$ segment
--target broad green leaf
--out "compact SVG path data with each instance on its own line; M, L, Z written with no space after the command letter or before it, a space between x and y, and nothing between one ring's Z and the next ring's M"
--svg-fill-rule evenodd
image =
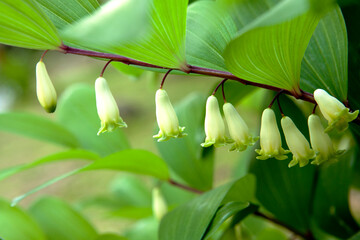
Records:
M139 78L144 72L144 70L140 68L133 66L127 65L123 63L119 62L112 62L111 65L113 66L122 73L129 75L135 78Z
M206 230L217 212L220 206L229 202L234 201L246 203L253 200L255 188L255 177L249 175L238 180L219 187L207 192L170 212L163 218L160 225L159 236L159 240L166 240L170 239L175 240L201 240L204 235Z
M261 160L254 159L249 171L256 176L257 182L257 190L256 197L264 208L273 214L275 218L297 229L302 232L306 232L309 228L310 220L311 202L313 194L313 189L308 186L313 186L314 182L315 166L309 164L302 168L296 166L288 169L288 164L293 155L289 154L289 159L281 161L275 159ZM300 110L288 97L280 96L281 103L284 113L292 119L298 128L308 140L308 133L307 120ZM277 115L278 126L280 126L281 115L276 105L272 106ZM287 150L285 139L282 137L283 148Z
M30 0L2 0L0 3L0 43L19 47L35 49L56 49L61 45L61 41L55 28L51 22L34 1Z
M319 23L311 39L304 56L301 69L301 78L300 85L302 89L311 93L316 89L320 88L325 90L342 101L347 100L347 72L348 54L346 26L340 9L338 6L337 8L327 14Z
M47 239L37 223L26 213L17 207L11 207L9 203L3 200L0 200L0 238L7 240L43 240Z
M136 40L140 36L146 33L148 26L149 18L148 13L150 10L150 0L138 0L126 1L110 0L91 14L85 13L85 17L70 25L68 25L60 32L65 41L70 43L92 49L103 50L108 50L125 43Z
M99 7L99 3L95 0L67 0L66 2L55 0L34 0L39 4L43 10L53 22L57 29L61 29L67 25L77 21L86 16L91 14Z
M12 113L6 113L0 114L0 131L6 131L18 134L45 141L54 143L68 147L78 147L79 145L78 141L74 135L64 127L61 125L44 117L33 115L26 113Z
M220 207L220 208L217 212L208 230L204 239L209 239L216 231L221 225L223 223L228 219L237 213L249 207L251 203L245 202L247 203L241 202L229 202Z
M127 238L113 234L102 234L104 235L100 235L95 239L93 240L127 240Z
M253 93L254 90L258 90L258 88L253 86L247 86L241 83L234 81L226 81L224 85L225 94L226 100L234 105L238 104L240 100L244 99L246 97L250 94ZM217 98L219 102L219 106L223 106L224 102L221 89L219 88L215 95ZM219 84L217 83L218 84L214 85L213 90ZM223 107L220 107L221 111L222 110L221 108Z
M33 217L39 224L45 233L48 240L84 240L95 239L97 235L96 231L86 219L78 212L70 206L65 202L61 200L54 198L47 197L39 200L32 205L29 210L30 213Z
M307 46L319 20L319 17L310 12L290 20L277 25L257 28L241 35L231 42L226 49L224 54L227 68L235 75L241 78L258 83L264 84L288 90L296 94L300 94L299 86L301 62Z
M213 178L213 148L203 148L199 145L204 141L204 130L203 126L204 122L205 98L196 94L192 94L185 99L180 104L176 106L177 115L181 126L186 126L185 131L188 135L184 138L174 139L165 142L155 143L161 155L171 169L177 176L188 184L198 189L205 190L211 189Z
M112 217L117 217L121 218L138 220L139 219L150 217L152 216L152 208L150 207L123 207L119 209L110 213Z
M139 174L152 176L158 178L162 180L169 180L169 174L167 166L161 158L154 154L148 151L144 150L140 150L128 149L130 150L125 150L112 154L101 159L97 160L83 168L81 171L97 170L104 169L125 171Z
M111 133L107 133L97 136L97 133L100 127L100 120L97 114L95 96L95 92L92 87L85 85L78 84L72 86L63 93L61 98L59 101L57 109L57 121L74 134L78 139L82 148L95 152L103 156L116 152L123 149L129 148L129 144L122 130L118 129Z
M71 150L67 151L53 154L39 159L33 162L16 166L6 169L2 169L0 172L0 180L2 180L17 173L39 166L51 163L56 161L73 160L77 159L82 160L91 160L91 161L95 160L99 158L96 154L83 150Z
M128 240L158 240L158 222L155 218L151 217L149 218L143 219L139 221L137 221L135 225L128 231L125 234Z
M237 27L230 14L226 11L227 9L218 2L212 1L199 1L190 5L188 9L187 15L186 44L186 57L189 64L197 66L226 71L226 68L222 54L226 46L235 36L237 31Z
M352 216L349 207L349 192L352 176L354 161L356 161L356 150L349 150L346 154L341 157L338 162L329 165L325 165L320 168L314 200L313 207L313 217L314 221L323 231L342 239L349 238L359 230L359 226Z

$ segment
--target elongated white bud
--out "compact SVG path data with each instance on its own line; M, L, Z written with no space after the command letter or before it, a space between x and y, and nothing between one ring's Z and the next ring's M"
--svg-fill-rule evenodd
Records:
M110 132L114 130L119 127L127 127L127 125L120 116L118 107L116 102L104 77L98 77L95 82L96 102L98 115L101 121L101 126L99 130L98 134L109 131Z
M51 113L55 111L57 103L57 95L54 87L46 69L45 63L41 60L37 63L36 68L36 89L38 101L47 112Z
M153 213L157 220L160 221L165 214L167 213L168 209L167 204L162 194L161 193L160 188L157 187L153 189L152 194L152 207Z
M321 163L332 160L337 160L338 156L342 154L345 150L341 150L335 151L333 144L329 136L325 132L320 119L317 115L313 114L311 114L308 119L308 124L311 144L317 155L315 159L310 163L313 164L320 165Z
M328 126L325 130L326 132L330 131L335 128L340 132L346 130L348 127L348 123L356 119L359 113L359 109L354 112L350 113L348 108L345 107L345 105L322 89L318 89L314 91L314 97L319 107L322 114L323 114L324 118L328 120Z
M256 137L254 138L249 134L249 130L247 125L236 110L234 106L230 103L225 103L223 106L224 115L226 120L229 131L231 138L234 142L231 148L230 147L230 151L242 151L246 150L248 146L253 146L255 142L260 138Z
M216 147L225 145L227 143L231 142L226 136L225 129L225 125L222 117L220 111L217 98L212 95L208 97L206 104L205 127L205 131L206 137L205 142L200 145L203 147L208 147L212 145Z
M281 119L281 123L283 131L285 136L286 142L289 148L293 155L293 160L289 163L289 167L295 166L298 162L300 167L306 166L308 164L309 160L315 158L315 153L310 147L309 143L302 133L299 130L290 118L285 116Z
M256 157L257 159L264 160L271 158L275 158L278 160L283 160L288 158L286 154L290 152L289 150L283 150L282 145L281 137L276 120L275 113L271 108L268 108L263 111L261 120L260 139L260 143L261 149L254 150L260 155Z
M186 127L179 127L179 122L175 111L171 103L166 91L162 89L158 89L156 93L155 99L156 105L156 116L159 129L160 129L158 134L153 136L155 138L159 138L157 142L165 141L171 138L171 137L176 138L182 137L188 135L183 132Z

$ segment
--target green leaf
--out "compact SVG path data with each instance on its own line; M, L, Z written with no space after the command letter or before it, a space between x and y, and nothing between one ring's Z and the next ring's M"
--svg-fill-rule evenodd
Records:
M103 5L91 14L85 13L84 16L89 15L76 22L63 28L60 33L64 40L70 43L92 49L99 50L110 50L119 45L136 40L140 36L146 33L148 26L149 18L148 14L151 0L140 0L124 1L112 0Z
M124 150L113 154L93 162L82 169L81 171L98 170L102 169L117 170L125 171L140 174L152 176L158 178L162 180L169 180L169 174L167 166L161 158L154 154L148 151L144 150L138 150L130 149L128 150Z
M25 164L20 165L6 169L2 169L0 172L0 180L2 180L8 177L23 171L26 170L39 166L43 165L57 161L72 160L78 159L79 160L95 160L99 158L97 155L91 152L83 150L71 150L67 151L53 154L39 159L33 162Z
M53 24L41 10L36 3L31 0L2 0L0 3L0 43L19 47L37 49L56 49L61 45L61 41Z
M81 19L86 16L91 14L99 7L99 3L95 0L68 0L64 2L56 0L34 0L39 4L43 10L53 22L57 29L61 29L66 26Z
M319 88L324 89L332 95L343 101L347 100L348 83L347 85L348 58L347 35L345 23L340 8L338 7L326 15L319 23L311 39L304 56L301 69L301 78L300 85L303 90L311 92Z
M104 234L99 236L94 240L127 240L127 238L113 234Z
M97 235L96 231L91 225L80 213L75 210L65 202L55 198L46 197L39 200L32 205L29 210L30 213L33 217L39 223L41 227L44 231L46 235L48 240L84 240L95 239Z
M144 219L137 221L135 225L130 230L126 232L125 236L130 240L145 240L143 239L150 240L158 240L158 222L155 218L151 217L150 218Z
M63 93L61 98L59 101L57 109L57 119L61 124L75 135L78 139L82 148L95 152L102 156L104 156L118 151L124 149L129 148L129 144L122 130L118 129L111 133L103 134L97 137L97 133L100 127L100 120L97 114L95 96L95 92L92 87L85 85L78 84L72 86Z
M201 240L204 235L206 230L217 212L220 206L229 202L234 201L246 203L253 200L255 188L255 178L251 175L247 175L247 176L238 180L219 187L207 192L170 212L163 218L160 225L159 236L159 240L184 240L182 239L191 240Z
M32 240L43 240L47 239L37 223L27 214L18 207L10 207L9 203L3 200L0 200L0 238L7 240L25 240L23 239Z
M130 207L123 207L115 211L111 212L111 216L113 217L117 217L121 218L138 220L139 219L150 217L152 216L152 208L150 207L132 207L128 206Z
M208 1L199 1L189 6L187 16L186 43L186 57L189 64L202 67L226 71L225 63L222 55L226 46L235 36L237 31L237 27L230 14L228 14L225 7L218 2Z
M302 232L306 232L309 228L310 222L311 203L313 194L313 190L310 186L314 185L315 166L309 164L302 168L297 167L288 168L288 164L292 157L290 154L289 159L281 161L275 159L261 160L254 160L250 168L250 172L256 176L257 182L257 190L256 197L264 208L275 216L278 220L287 224ZM298 128L308 140L308 132L307 121L301 110L287 97L280 96L281 105L285 114L290 117ZM281 115L276 105L272 106L277 115L278 126L280 126ZM286 149L285 139L282 137L283 148Z
M6 131L26 136L37 139L54 143L68 147L75 147L79 146L78 141L74 135L63 126L55 122L51 121L46 118L38 116L25 113L17 113L6 113L0 114L0 131Z
M348 239L351 240L360 240L360 232L359 232L350 238Z
M307 46L320 18L311 12L302 15L293 19L274 26L263 27L252 30L241 35L231 42L226 49L224 54L227 68L235 75L241 78L258 83L264 84L288 90L296 94L300 94L299 86L301 62ZM268 20L263 17L262 19Z
M313 206L313 218L315 223L324 231L342 239L348 238L360 230L358 225L352 216L349 207L349 195L350 185L352 181L354 160L356 161L356 152L354 149L349 151L339 159L339 161L330 165L322 166L319 173Z
M206 190L211 189L213 178L213 163L214 157L213 148L203 148L199 145L205 139L203 126L204 122L205 98L196 94L192 94L183 100L175 109L181 126L186 126L185 131L188 135L184 138L174 139L164 142L157 143L156 145L161 155L175 174L189 185L202 190Z

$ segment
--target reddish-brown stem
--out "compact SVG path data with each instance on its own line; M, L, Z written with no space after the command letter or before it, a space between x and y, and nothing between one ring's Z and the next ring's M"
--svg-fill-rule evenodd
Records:
M279 110L283 118L285 116L282 109L280 102L279 96L277 97L277 101L279 109Z
M269 108L271 108L276 99L278 99L279 96L281 96L279 95L283 93L283 90L280 90L275 96L272 100L268 107Z
M41 56L40 61L43 61L43 59L46 54L49 50L48 50L44 51L44 52Z
M295 94L288 90L264 84L257 83L253 82L237 77L229 72L212 69L195 66L187 65L186 73L191 73L228 79L237 81L245 85L249 85L279 92L282 90L284 94L290 95L295 97L295 98L315 104L313 94L301 90L301 94ZM115 61L121 62L128 65L134 65L142 67L162 69L167 70L171 68L151 64L116 54L105 53L87 50L79 49L67 46L66 45L62 45L59 50L66 54L71 54L80 55L99 58L106 59L111 59ZM360 125L360 116L352 122ZM176 70L183 71L181 69L172 69Z
M100 77L103 77L103 75L107 67L113 60L111 58L105 65L102 70L100 74Z
M228 79L224 79L222 82L222 94L224 103L228 102L226 100L224 87L225 81Z
M165 81L167 77L169 74L173 69L169 69L164 76L162 80L160 85L160 89L162 89Z
M312 109L312 114L315 114L316 109L318 105L319 104L315 104L313 110Z
M168 180L168 181L170 184L183 189L194 193L201 194L203 193L203 191L187 186L177 182L171 179Z
M215 95L219 88L227 79L222 80L218 85L217 85L212 94L213 95Z

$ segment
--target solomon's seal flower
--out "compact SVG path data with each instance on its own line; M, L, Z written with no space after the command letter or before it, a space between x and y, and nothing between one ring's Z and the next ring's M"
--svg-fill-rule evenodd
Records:
M36 86L37 96L38 100L42 106L47 112L51 113L55 111L57 103L57 95L54 87L51 81L45 66L44 62L41 60L37 63L36 68Z
M293 158L289 165L287 166L292 167L299 163L299 166L302 167L308 164L309 163L309 159L312 159L316 157L315 153L310 147L309 143L302 133L301 133L290 118L285 116L281 119L281 123L287 144L289 148L293 155Z
M183 132L186 127L179 127L179 122L177 116L168 96L165 90L159 89L156 93L155 99L156 105L156 116L158 125L160 130L158 134L153 136L155 138L159 138L157 142L166 141L172 137L177 138L182 137L187 135Z
M348 123L356 119L360 110L350 113L348 108L345 107L344 104L334 97L330 95L325 91L321 89L314 90L314 96L315 100L319 106L320 110L324 117L324 118L328 120L328 126L325 130L326 132L330 131L335 128L340 132L346 130L348 127Z
M329 136L325 133L319 117L315 114L311 114L308 119L308 123L310 136L310 140L312 148L314 149L317 155L315 159L310 163L313 164L319 165L322 163L326 161L332 160L336 160L340 154L341 155L344 151L345 150L341 150L335 151L331 140Z
M119 127L127 127L127 125L120 116L118 107L114 98L110 90L106 80L102 77L96 78L95 84L96 100L97 110L99 117L101 121L101 127L98 132L97 135L101 133L109 131L110 132L114 130Z
M227 143L232 142L226 137L225 132L225 125L222 117L220 111L217 98L212 95L208 97L206 104L205 127L205 133L206 135L205 142L200 145L203 147L208 147L212 145L216 147L223 146Z
M265 160L269 158L275 158L278 160L283 160L289 158L284 154L287 154L291 151L282 149L281 136L277 124L275 114L271 108L268 108L263 111L261 122L260 137L260 143L261 149L254 150L261 156L257 156L256 158L261 160Z
M152 209L153 213L156 218L156 219L160 221L165 214L167 213L168 209L167 204L161 192L159 187L157 187L152 190Z
M258 139L258 137L254 138L250 136L248 127L244 121L238 113L235 108L231 103L225 103L223 106L224 115L228 126L230 135L234 143L230 149L230 151L242 151L246 150L247 146L252 146Z

